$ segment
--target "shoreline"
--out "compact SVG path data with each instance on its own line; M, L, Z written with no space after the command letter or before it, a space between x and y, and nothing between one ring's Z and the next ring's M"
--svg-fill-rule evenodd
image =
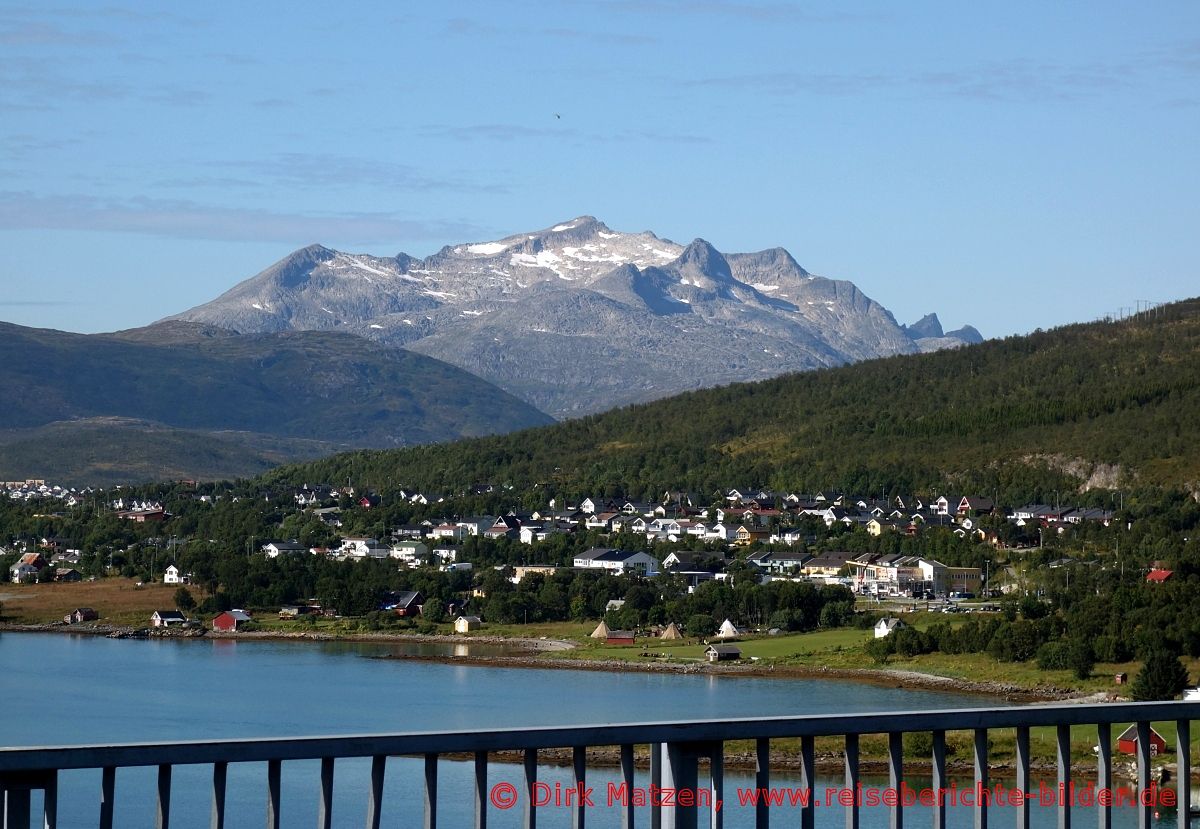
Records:
M226 633L201 628L149 629L103 624L68 625L61 623L30 625L0 623L0 633L7 632L156 639L208 639L224 641L339 642L382 644L455 644L503 646L525 653L485 656L414 654L381 654L369 658L500 668L523 668L610 672L617 671L739 677L765 677L789 680L838 680L896 688L930 690L985 697L1021 704L1053 701L1108 702L1112 697L1104 693L1085 695L1074 690L1050 687L1026 688L992 682L978 682L901 669L718 663L642 663L608 659L590 659L567 656L579 647L578 643L560 639L369 632L332 634L309 631L249 631ZM844 769L844 759L839 752L821 752L815 756L815 769L824 774L840 774ZM801 769L799 753L780 746L772 749L772 767L792 771ZM618 747L589 748L589 763L601 766L619 766L620 756ZM734 751L726 754L723 762L730 769L753 770L757 760L752 752ZM861 756L860 771L868 775L888 772L885 758ZM973 760L965 757L947 757L947 772L964 775L973 774ZM544 763L571 766L571 751L550 749L539 752ZM904 758L905 771L921 775L932 773L932 763L925 758ZM1017 771L1014 763L1006 759L992 759L988 769L1000 777L1013 777ZM1050 774L1056 770L1055 761L1035 758L1030 771ZM1072 764L1073 773L1086 776L1095 773L1094 763L1076 762ZM521 752L494 752L494 757L503 762L522 762ZM648 751L640 746L634 761L641 768L649 765ZM1114 776L1133 777L1132 769L1118 769L1114 762Z
M51 633L119 638L208 639L231 641L286 641L485 645L507 647L527 653L494 655L472 655L389 654L374 658L408 660L475 666L590 671L615 671L701 675L841 680L898 688L941 691L994 698L1007 702L1028 703L1058 701L1102 702L1108 697L1101 694L1085 695L1075 690L1048 686L1029 688L988 681L973 681L908 670L881 668L842 668L765 664L646 662L554 656L577 650L578 644L568 640L537 638L377 632L325 633L310 631L285 632L264 630L226 633L203 628L181 629L160 629L89 623L67 625L60 622L32 625L0 623L0 632Z

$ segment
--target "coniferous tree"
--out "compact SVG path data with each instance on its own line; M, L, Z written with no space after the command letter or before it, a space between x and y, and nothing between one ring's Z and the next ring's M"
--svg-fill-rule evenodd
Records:
M1175 655L1163 649L1156 649L1149 654L1132 684L1132 692L1134 699L1139 701L1158 700L1169 700L1179 695L1188 684L1189 679L1187 669Z

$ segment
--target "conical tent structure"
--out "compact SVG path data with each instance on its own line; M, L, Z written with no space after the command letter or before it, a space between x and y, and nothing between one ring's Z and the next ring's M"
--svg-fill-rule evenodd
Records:
M729 619L726 619L722 624L717 632L717 636L723 638L730 638L738 636L739 632Z
M673 621L667 627L660 636L660 639L667 640L678 640L683 638L681 631Z
M610 630L603 619L590 635L591 638L603 639L607 639L610 633Z

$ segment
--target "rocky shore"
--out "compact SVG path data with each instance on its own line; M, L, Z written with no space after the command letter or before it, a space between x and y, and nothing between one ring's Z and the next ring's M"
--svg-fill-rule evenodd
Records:
M917 688L987 696L1014 702L1059 701L1080 698L1078 691L1050 686L1028 688L996 682L983 682L952 678L912 671L877 668L856 669L745 663L674 662L670 661L636 662L620 660L593 660L570 653L579 646L568 640L487 636L438 635L383 632L324 633L313 631L280 632L267 630L227 633L200 628L131 628L100 623L68 624L58 622L38 625L0 624L0 630L107 636L113 638L207 638L234 640L456 644L472 644L502 647L521 652L504 655L470 656L389 654L378 658L446 662L485 666L610 672L619 671L808 679L812 678L846 680L903 688ZM1089 696L1086 701L1104 701Z

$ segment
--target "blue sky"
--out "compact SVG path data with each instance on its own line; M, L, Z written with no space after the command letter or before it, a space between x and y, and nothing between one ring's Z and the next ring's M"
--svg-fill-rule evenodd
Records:
M1200 293L1200 3L814 3L648 0L319 4L264 2L62 4L0 3L0 320L88 332L139 326L209 299L312 241L356 253L428 255L447 243L490 239L592 213L620 231L652 231L682 243L701 236L726 252L785 246L810 272L851 280L906 322L936 310L948 329L971 322L988 337L1025 332Z

